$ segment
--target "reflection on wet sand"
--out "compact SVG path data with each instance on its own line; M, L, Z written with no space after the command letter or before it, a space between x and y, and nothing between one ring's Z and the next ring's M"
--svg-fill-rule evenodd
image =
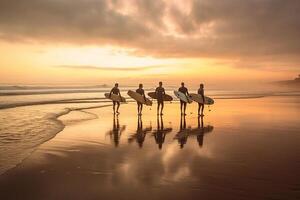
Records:
M198 143L200 148L203 146L204 140L204 135L213 131L214 127L210 125L204 126L203 116L198 116L198 127L190 130L189 135L192 136L196 136L197 138Z
M124 124L121 128L119 123L119 119L118 115L114 115L113 120L113 126L112 130L111 130L107 133L110 137L111 141L113 141L116 148L117 147L118 147L120 139L122 132L124 132L126 128L126 127Z
M182 114L180 121L180 128L176 135L175 135L174 139L178 140L178 142L180 146L180 148L183 148L186 143L189 136L196 136L200 149L203 145L204 137L204 135L210 132L212 132L214 127L210 125L204 126L203 116L198 116L198 124L197 128L192 128L190 127L186 128L186 117L183 115Z
M175 136L174 139L178 140L179 145L180 143L180 148L183 148L184 146L187 142L189 129L186 128L186 119L185 115L181 115L180 122L180 126L179 130Z
M144 144L145 137L148 132L152 131L152 127L151 125L143 129L143 125L142 116L140 115L138 115L138 119L137 128L136 132L129 137L128 139L128 143L132 143L135 140L138 144L141 149L143 146L143 142Z
M156 144L158 144L158 148L161 149L162 149L162 146L165 140L166 134L167 134L172 131L172 128L164 128L163 118L161 114L160 116L157 116L157 128L158 129L154 130L153 135L155 139Z

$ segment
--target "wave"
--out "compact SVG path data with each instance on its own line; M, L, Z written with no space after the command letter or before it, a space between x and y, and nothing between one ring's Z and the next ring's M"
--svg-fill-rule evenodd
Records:
M111 101L104 98L80 98L78 99L70 99L56 100L42 101L26 102L8 103L0 105L0 109L5 109L18 107L29 106L39 105L54 104L59 104L76 103L100 103L111 102ZM94 100L99 100L97 101L92 101Z
M85 85L86 86L78 85L66 85L54 86L32 85L0 85L0 90L33 90L50 89L81 89L98 88L109 88L112 86L105 84L101 84L103 85L89 85L91 86Z
M89 97L87 98L72 98L49 100L39 100L25 101L25 100L18 102L3 101L2 103L0 100L0 110L3 109L14 108L18 107L31 106L39 105L56 104L74 104L74 103L78 104L99 103L108 103L112 101L103 97ZM300 92L275 92L271 93L238 93L216 94L207 95L214 99L248 99L261 98L275 96L300 96ZM135 101L126 95L125 98L128 102ZM173 95L174 99L174 102L178 101L178 99ZM167 91L171 94L172 91ZM35 99L34 96L33 99Z
M54 94L64 94L89 93L101 93L110 92L111 88L100 88L102 89L96 88L85 88L81 89L75 88L77 89L29 89L23 90L25 89L17 90L18 89L12 90L6 90L0 89L0 96L9 96L28 95L35 95ZM126 88L120 88L121 93L122 92L126 92L131 89L135 89L135 87L133 88L128 87ZM156 90L152 88L148 88L150 89L145 89L146 92Z
M21 109L13 110L9 109L1 111L2 121L2 125L0 129L0 155L1 153L0 162L0 175L22 163L26 158L32 154L37 147L45 142L50 140L65 128L65 124L58 118L60 117L74 111L80 111L92 116L83 118L82 120L88 120L98 118L94 113L90 113L84 110L111 106L111 104L100 104L102 105L86 106L82 106L71 108L67 107L53 111L53 106L50 110L52 112L42 111L39 109L34 110L34 106L25 112ZM79 121L82 119L76 119Z

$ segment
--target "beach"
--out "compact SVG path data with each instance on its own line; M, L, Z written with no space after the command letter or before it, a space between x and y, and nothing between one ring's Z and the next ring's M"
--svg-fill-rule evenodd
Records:
M299 132L300 124L300 100L298 96L272 96L260 98L217 99L214 105L205 108L205 117L198 117L196 103L188 104L187 117L180 117L179 102L166 103L163 117L156 116L156 104L151 107L144 107L143 115L139 118L137 114L135 103L122 104L120 110L121 114L114 117L111 106L76 110L71 110L57 118L64 125L51 137L39 145L21 162L15 167L11 168L0 176L0 199L7 199L110 199L192 199L197 198L212 199L300 199L300 193L300 144L300 136Z

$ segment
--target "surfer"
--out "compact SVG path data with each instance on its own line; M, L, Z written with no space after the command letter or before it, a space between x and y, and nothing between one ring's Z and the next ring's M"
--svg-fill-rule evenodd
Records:
M121 97L120 91L118 87L118 83L115 83L115 85L111 90L109 96L109 98L111 98L111 94L119 95ZM119 114L119 112L120 102L118 101L113 101L113 110L114 114ZM117 104L117 109L115 109L115 108Z
M143 84L139 84L139 88L135 91L144 97L145 103L146 101L146 99L143 87ZM138 111L138 115L142 115L143 104L137 101Z
M159 115L159 110L161 106L160 116L161 115L163 115L162 110L163 112L164 105L164 101L165 89L161 86L163 85L162 82L159 82L159 87L157 87L155 92L157 97L157 104L158 102L157 109L157 115Z
M204 103L198 103L198 115L200 116L204 116L203 114L204 108L204 104L205 100L204 95L204 83L203 85L201 82L200 87L198 90L198 94L201 95L201 96L203 100L202 102ZM201 113L200 115L200 111L201 109Z
M186 96L187 100L189 97L188 89L184 86L184 81L183 83L182 81L181 86L178 90L178 91L182 93ZM187 102L184 101L180 99L180 103L181 115L186 115L186 108Z

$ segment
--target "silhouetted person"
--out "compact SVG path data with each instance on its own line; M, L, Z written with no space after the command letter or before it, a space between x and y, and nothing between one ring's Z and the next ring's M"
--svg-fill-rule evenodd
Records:
M143 84L139 84L139 88L135 91L144 97L145 103L146 101L145 93L143 88ZM143 104L139 102L137 102L138 110L138 115L142 115Z
M198 90L198 94L202 96L201 97L203 101L202 102L204 103L198 103L198 115L204 116L203 114L204 108L204 104L205 100L204 95L204 86L201 82L200 87ZM201 110L201 114L200 112Z
M184 81L183 83L182 81L181 86L178 90L179 92L183 93L186 97L188 100L189 96L188 90L184 85ZM180 99L180 104L181 114L186 115L186 108L187 102L185 102L181 100Z
M159 108L161 107L160 115L163 115L162 111L163 113L164 104L164 100L165 90L162 86L162 82L159 82L159 87L157 87L155 92L156 92L158 106L157 104L157 113L159 116Z
M118 83L115 83L115 86L111 89L109 97L111 97L111 94L119 95L121 99L121 96L120 91L118 87ZM120 102L118 101L113 101L113 110L114 114L119 114L119 112ZM115 109L115 108L117 104L117 109Z
M154 135L156 143L158 144L158 148L161 149L162 149L162 146L165 140L166 134L165 130L164 132L164 127L163 120L162 116L158 117L157 115L157 130Z
M118 116L114 115L113 120L113 129L109 132L111 140L112 138L113 140L116 148L117 146L118 148L120 137L123 131L125 130L126 126L122 126L120 129L119 119Z

